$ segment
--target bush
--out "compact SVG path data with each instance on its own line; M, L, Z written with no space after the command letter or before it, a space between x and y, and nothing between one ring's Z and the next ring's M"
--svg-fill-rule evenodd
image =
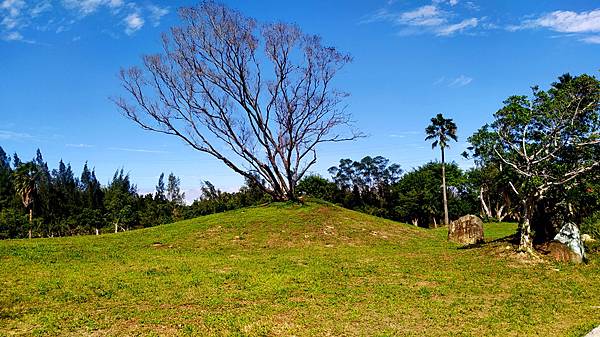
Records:
M597 211L590 216L584 219L581 225L581 233L589 235L596 240L600 240L600 211Z

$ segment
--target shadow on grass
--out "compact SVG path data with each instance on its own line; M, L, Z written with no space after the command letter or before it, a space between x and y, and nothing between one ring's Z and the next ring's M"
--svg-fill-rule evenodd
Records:
M469 244L458 247L456 248L459 250L473 249L482 248L500 243L507 243L511 244L516 245L520 242L519 241L517 234L512 234L507 236L496 239L489 241L480 242L473 244Z

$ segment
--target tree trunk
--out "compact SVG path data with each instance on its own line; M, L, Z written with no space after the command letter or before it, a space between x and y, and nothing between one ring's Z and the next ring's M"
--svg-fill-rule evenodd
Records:
M115 233L119 232L118 231L118 227L119 221L121 219L117 219L117 221L115 223Z
M480 189L480 199L483 210L483 212L488 218L492 218L493 216L490 209L486 203L484 197L484 189L482 186Z
M447 201L446 183L445 174L445 156L444 149L442 146L441 150L442 166L442 179L443 195L444 215L444 224L447 225L449 224L448 208Z
M533 249L533 242L531 236L531 221L533 208L532 206L532 202L527 200L523 202L524 210L524 215L521 222L520 227L520 238L519 251L525 252L530 254L534 254Z
M98 228L95 228L95 231L96 235L99 235L99 231Z
M33 208L30 208L29 213L29 225L28 238L30 239L32 238L32 234L33 218Z
M496 214L496 219L500 222L502 222L506 216L506 214L504 211L505 206L504 205L500 206L501 205L496 205L496 210L495 208Z

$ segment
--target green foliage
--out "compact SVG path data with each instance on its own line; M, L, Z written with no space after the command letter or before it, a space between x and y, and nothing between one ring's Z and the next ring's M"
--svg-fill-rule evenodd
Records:
M469 139L472 145L473 153L479 165L501 167L508 171L508 181L517 194L520 206L518 212L527 230L523 231L522 243L529 242L526 235L530 222L535 225L535 232L546 237L551 236L555 229L557 223L580 220L576 214L584 214L589 212L580 193L575 193L590 176L597 177L597 171L600 163L600 82L595 77L583 74L575 77L565 73L545 91L533 86L532 96L512 96L504 101L504 106L494 114L494 121L489 125L484 126Z
M340 191L338 189L336 184L318 175L310 175L303 178L298 184L297 191L302 195L306 195L325 200L336 200L339 196Z
M186 218L194 217L222 212L239 208L261 204L271 201L271 197L265 193L253 180L247 179L246 184L238 192L232 193L223 192L218 189L209 181L205 181L201 187L201 194L200 198L194 201L185 211Z
M417 225L427 227L435 223L440 223L443 218L442 181L441 163L431 162L403 175L394 188L394 192L397 198L394 204L398 220ZM476 202L469 188L465 173L454 163L446 164L446 175L448 190L448 206L450 219L455 219L461 216L477 212Z
M139 195L128 174L123 169L117 170L107 186L102 186L96 176L95 171L84 164L80 178L76 178L70 164L60 161L57 168L50 171L39 149L36 153L36 159L23 163L16 153L13 157L13 169L10 159L0 146L0 239L26 237L30 228L34 237L49 237L114 232L116 227L118 231L154 226L192 217L264 203L271 200L255 182L250 180L236 193L222 193L207 181L203 188L203 197L191 206L185 205L185 195L181 190L179 178L170 172L166 185L164 173L160 175L155 194ZM33 217L31 225L23 222L31 209Z
M434 140L432 143L432 148L440 147L442 151L449 146L448 142L451 140L457 141L457 135L456 137L457 127L455 123L454 123L452 119L447 119L440 113L435 117L431 119L431 124L427 127L425 131L427 135L425 140Z
M587 234L591 236L594 240L600 240L600 209L588 217L583 220L580 230L582 234Z
M26 237L27 230L29 226L27 216L23 211L17 208L3 208L0 212L0 239L19 238Z

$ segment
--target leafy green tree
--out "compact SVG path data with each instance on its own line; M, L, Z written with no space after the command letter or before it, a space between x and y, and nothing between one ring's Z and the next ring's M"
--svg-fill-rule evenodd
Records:
M309 175L304 178L299 182L298 187L298 192L302 194L312 196L317 198L334 202L339 198L341 192L335 183L331 182L324 178L318 175Z
M164 182L164 173L161 173L157 184L155 188L156 190L154 199L160 202L161 202L166 200L166 196L165 194L166 190Z
M391 195L391 187L398 179L402 171L398 164L389 164L389 160L381 156L372 157L367 156L358 161L354 161L350 159L341 159L339 165L329 168L328 172L332 175L334 181L338 188L343 192L342 203L345 207L356 209L360 208L367 213L383 216L387 216L387 211L390 207L389 203Z
M96 235L98 235L105 222L103 215L104 196L101 185L96 176L94 170L90 171L86 162L83 168L80 180L80 189L82 197L78 219L78 225L85 231L93 230Z
M447 193L445 169L445 150L449 145L449 141L452 140L457 141L456 130L457 132L457 127L452 119L447 119L440 113L431 119L431 123L425 130L427 136L426 136L425 140L434 140L432 144L432 149L439 146L441 153L442 184L444 215L444 224L448 224L449 222L447 197Z
M15 188L22 201L23 205L29 213L29 224L28 237L32 239L33 217L34 206L37 194L40 177L40 171L37 165L32 162L28 162L19 166L14 173Z
M481 207L480 213L483 218L491 219L502 221L508 217L512 218L514 214L514 198L508 184L511 178L508 169L504 169L500 166L488 164L490 165L478 166L467 171L467 181L474 198L479 200Z
M173 173L169 173L166 191L166 199L175 205L180 206L184 204L185 197L185 193L181 192L180 183L180 178L176 177ZM160 184L160 179L159 182Z
M11 207L14 199L15 193L13 183L12 170L10 164L10 159L7 155L3 148L0 145L0 209L5 209Z
M166 197L169 202L171 206L171 210L172 216L174 220L180 220L182 217L181 207L185 205L185 193L181 192L180 183L180 179L171 172L168 177L167 185L166 190Z
M108 218L113 222L115 234L122 225L128 227L134 223L136 219L135 206L136 187L130 181L129 174L124 174L123 169L116 171L111 181L106 189L105 196L105 207L108 213Z
M444 217L442 194L440 187L442 182L441 163L437 162L430 162L415 169L403 175L393 187L395 196L394 204L395 218L422 227L437 226L438 220ZM449 194L448 203L449 214L453 217L458 217L472 212L476 207L476 202L469 193L466 176L455 163L446 164L446 171Z
M483 140L473 145L483 159L490 158L503 163L514 171L518 178L510 180L509 185L520 201L520 240L519 249L533 254L532 223L543 214L540 205L554 198L553 208L563 208L558 213L562 216L571 214L567 191L577 188L588 174L597 170L600 163L600 118L599 114L600 102L600 83L595 77L584 74L576 77L567 74L562 76L545 91L533 86L531 97L523 96L511 96L504 102L504 106L494 114L494 122L478 131Z

